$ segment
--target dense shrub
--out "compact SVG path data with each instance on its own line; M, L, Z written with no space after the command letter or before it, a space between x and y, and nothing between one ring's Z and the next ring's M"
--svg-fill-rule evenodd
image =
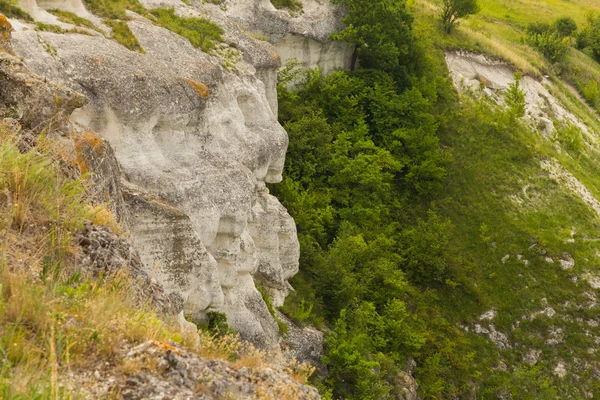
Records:
M545 32L528 34L527 39L527 43L533 47L537 48L547 59L554 63L560 62L564 60L570 46L568 39L563 37L555 31L550 30Z
M591 13L587 15L587 25L576 35L576 44L579 49L589 54L598 60L600 60L600 15Z
M572 18L568 17L561 17L553 22L553 29L562 37L568 37L573 35L577 30L577 24Z

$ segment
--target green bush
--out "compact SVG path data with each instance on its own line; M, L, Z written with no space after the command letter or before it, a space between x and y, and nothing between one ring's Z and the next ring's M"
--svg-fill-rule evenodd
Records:
M227 321L227 317L225 313L211 311L206 314L205 321L197 324L198 328L218 337L222 337L228 335L234 335L235 331L228 325Z
M576 35L576 44L579 49L587 53L589 53L598 61L600 61L600 15L593 13L587 14L587 25Z
M406 272L412 280L421 284L441 283L444 282L447 272L448 260L448 249L452 228L452 222L441 217L431 209L426 220L419 219L416 226L404 232L404 242L406 263L404 268Z
M587 83L583 89L583 95L586 100L593 106L595 106L599 103L600 91L598 87L598 82L593 79Z
M568 39L563 37L556 32L546 31L547 32L530 34L527 37L527 43L531 46L536 48L549 60L555 64L564 60L570 46Z
M573 35L577 30L577 24L572 18L568 17L561 17L554 21L552 27L561 37L569 37Z
M526 32L529 35L534 35L543 34L550 31L551 27L549 23L544 22L540 22L536 21L537 22L532 22L527 25Z
M284 304L281 310L284 314L300 327L304 327L309 322L311 322L313 314L313 309L314 305L303 298L298 299L299 295L295 291L287 296Z
M567 123L555 121L555 125L556 131L553 139L561 144L568 152L572 152L578 154L582 151L584 145L581 130L575 125L571 123Z

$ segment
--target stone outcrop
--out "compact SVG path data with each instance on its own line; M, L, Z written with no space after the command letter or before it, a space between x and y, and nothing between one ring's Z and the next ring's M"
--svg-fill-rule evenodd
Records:
M295 399L318 400L320 396L315 388L303 385L292 379L284 368L273 368L262 365L258 362L249 361L247 365L234 365L222 360L211 360L184 349L173 343L149 341L135 347L121 352L121 371L117 371L109 366L99 364L95 370L73 371L66 385L75 387L87 398L96 398L115 397L132 400L161 399L183 400L194 399Z
M84 106L87 101L85 97L70 88L53 82L49 82L44 78L29 71L21 60L13 55L10 48L9 34L5 45L0 41L0 98L0 116L6 116L17 117L24 128L38 133L43 129L48 133L56 131L64 134L70 130L68 118L75 109ZM7 20L5 26L11 27Z
M243 24L249 33L266 37L268 41L274 45L283 63L291 59L297 59L304 67L311 67L320 66L325 74L337 69L349 69L352 61L353 48L346 43L329 41L329 36L343 27L341 21L345 12L344 8L339 5L333 5L330 1L316 0L302 0L302 10L297 12L291 12L285 9L278 10L271 4L270 0L228 0L224 12L220 6L207 5L206 9L214 15L221 12L228 18Z
M82 269L94 277L112 278L119 274L125 274L130 281L130 285L136 296L141 302L149 299L155 308L164 313L171 313L174 304L167 298L161 285L149 276L136 251L124 237L114 233L105 227L88 224L78 236L78 241L83 250L83 257L80 263Z
M464 51L452 51L445 54L446 61L451 76L455 84L459 89L465 87L477 90L481 89L483 93L502 104L504 91L514 82L514 73L518 71L506 62L480 54ZM581 130L592 143L596 142L595 136L590 133L586 125L571 112L556 98L550 93L547 87L550 82L546 79L539 79L529 76L523 76L520 82L521 89L525 93L526 111L526 117L537 127L541 128L543 134L549 136L555 131L554 121L558 120L572 124Z
M312 1L304 2L304 14L295 15L276 9L266 0L227 1L225 7L198 1L190 7L174 0L143 0L144 8L173 7L178 16L204 16L224 28L224 40L212 54L203 53L186 39L132 12L127 24L143 48L145 53L134 52L103 36L35 31L34 25L11 19L14 28L12 43L24 64L46 80L60 82L56 90L65 90L56 106L30 115L23 109L26 121L32 126L51 117L62 121L73 111L75 151L90 169L98 199L104 196L121 224L131 232L131 241L147 271L162 285L181 311L199 321L209 311L226 312L229 323L245 338L267 347L280 341L277 326L255 286L259 279L272 296L274 305L281 306L290 288L288 281L298 270L299 247L294 221L276 198L270 195L265 183L280 182L288 139L277 119L276 77L281 58L295 56L309 66L321 65L325 70L346 66L352 56L337 43L327 43L328 35L338 28L340 8ZM43 9L60 8L89 19L106 29L76 0L62 3L24 0L19 4L37 20L65 25ZM19 108L19 98L31 105L29 94L2 90L3 101ZM307 41L310 50L306 55L288 42ZM252 33L261 30L274 44L253 38ZM88 132L98 132L100 144L90 143Z

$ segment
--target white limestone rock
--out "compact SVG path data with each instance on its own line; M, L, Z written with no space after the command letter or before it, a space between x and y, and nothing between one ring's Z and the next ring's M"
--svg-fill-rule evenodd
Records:
M210 4L200 4L190 7L174 0L158 1L146 0L144 6L173 6L180 15L205 15L224 28L226 41L235 43L235 49L224 44L222 49L237 55L234 68L223 68L221 56L207 54L192 46L189 41L133 13L127 23L146 53L133 52L106 37L34 31L34 25L15 22L13 46L31 70L83 93L89 98L89 104L75 111L72 120L100 134L114 150L124 178L122 184L128 218L124 222L132 234L131 239L148 270L174 299L180 297L181 311L199 319L209 311L225 312L231 325L245 337L261 345L270 346L279 340L277 326L255 286L259 278L272 295L275 307L281 305L290 288L288 281L298 270L299 247L294 221L277 199L269 194L264 184L281 182L288 136L277 120L276 78L280 60L275 46L248 36L243 30L262 27L277 40L289 34L303 35L322 44L334 30L341 11L335 6L305 3L305 14L298 18L274 9L268 1L227 1L227 11ZM57 7L56 0L25 4L45 21L47 17L44 7L61 8L93 20L80 1L74 0ZM345 57L333 49L332 58L341 59Z

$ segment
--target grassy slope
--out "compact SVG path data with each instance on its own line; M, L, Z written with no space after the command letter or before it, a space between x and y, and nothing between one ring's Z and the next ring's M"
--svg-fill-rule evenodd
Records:
M459 276L467 276L473 287L463 290L446 287L439 291L439 299L429 306L445 317L451 325L460 326L477 322L477 316L492 308L499 312L493 323L497 330L507 334L513 349L498 351L469 333L464 334L468 345L457 346L455 353L467 358L469 350L479 373L476 391L481 398L493 397L504 390L519 398L582 398L586 392L598 395L600 389L591 375L593 368L598 368L598 357L590 352L600 334L599 328L587 323L597 317L597 308L588 308L590 295L599 295L581 277L588 272L598 274L600 270L598 235L600 221L594 211L564 186L548 176L540 166L540 159L555 158L600 199L600 165L597 148L587 145L580 155L563 150L534 132L497 123L486 105L465 99L463 113L458 123L449 123L441 132L442 144L448 148L453 160L449 167L449 177L439 201L439 209L454 222L454 249L464 257L464 264L456 267ZM482 7L480 14L463 23L451 36L445 36L436 28L435 5L424 1L414 4L419 34L430 36L439 48L476 50L505 59L521 70L532 75L550 74L556 78L549 89L598 135L598 115L569 92L560 80L559 69L520 41L525 26L532 20L549 22L560 16L571 16L582 26L588 9L600 10L600 4L592 1L512 1L480 0ZM600 78L600 66L582 53L574 49L562 70L581 70ZM542 350L542 356L534 368L523 363L522 356L530 349ZM416 376L423 385L435 386L436 382L426 365ZM561 270L557 260L569 253L576 260L573 270ZM522 318L550 305L557 313L551 317L540 315L532 319ZM552 373L560 360L567 364L568 375L561 379ZM495 368L499 359L509 365L508 373ZM562 342L554 345L550 340L558 328ZM568 74L570 81L577 80L579 76ZM548 263L545 257L552 257L556 262ZM429 397L436 393L424 388Z

